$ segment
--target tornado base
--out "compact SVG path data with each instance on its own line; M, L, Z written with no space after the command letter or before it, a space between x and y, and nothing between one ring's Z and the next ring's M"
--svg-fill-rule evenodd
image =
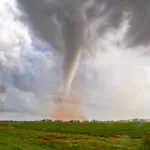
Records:
M52 119L57 120L65 121L74 120L79 120L81 121L86 120L86 117L85 117L83 112L80 107L81 100L76 96L72 94L71 94L66 98L65 98L61 95L59 94L54 97L54 108L51 113L50 116Z

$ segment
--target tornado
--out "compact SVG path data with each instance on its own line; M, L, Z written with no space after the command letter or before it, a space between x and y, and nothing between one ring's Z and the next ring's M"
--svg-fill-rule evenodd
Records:
M87 20L85 12L86 7L85 2L88 2L86 1L81 0L73 1L56 1L58 0L53 1L49 1L33 0L34 1L26 0L27 1L18 0L20 8L24 11L27 16L26 20L27 20L28 24L32 29L37 36L41 39L45 41L53 47L58 51L63 52L64 57L62 70L63 86L63 90L65 95L67 96L71 87L71 85L80 62L83 47L85 39L85 31L87 23ZM62 44L58 41L62 41L63 44Z
M84 29L86 25L86 18L85 18L83 13L80 12L80 10L74 10L73 13L75 14L64 18L63 23L62 31L65 43L65 45L66 51L64 56L63 73L64 89L65 94L68 95L71 85L72 82L74 78L75 74L80 62L82 50L82 47L85 39L85 33Z

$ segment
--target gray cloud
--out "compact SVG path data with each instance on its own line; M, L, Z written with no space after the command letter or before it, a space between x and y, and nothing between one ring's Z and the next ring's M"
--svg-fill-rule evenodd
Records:
M139 0L135 2L135 0L121 0L123 1L115 0L95 0L91 3L95 3L94 8L91 8L87 10L88 23L89 23L94 20L98 20L101 17L108 15L108 17L107 21L103 26L102 28L100 25L99 30L101 31L99 35L100 35L106 30L113 27L114 28L118 28L122 20L123 13L126 12L130 13L131 18L130 27L129 31L127 35L127 39L129 39L130 44L136 46L134 45L148 44L150 39L149 35L149 24L150 20L148 16L149 16L149 9L150 3L148 0L144 0L144 1ZM24 0L19 0L20 7L23 8L23 9L28 16L29 22L37 35L49 43L51 43L56 49L62 49L62 45L58 48L58 44L59 46L61 42L57 42L59 41L63 41L64 40L60 37L61 33L59 29L58 31L59 26L55 25L55 22L51 16L55 15L63 17L67 17L68 13L72 18L75 13L75 10L78 9L79 5L77 4L83 4L89 0L72 0L66 1L68 0L60 1L57 0L53 1L46 1L34 0L31 2L30 0L22 1ZM80 29L78 26L78 32L81 33ZM44 12L49 10L48 14ZM78 14L78 17L82 15Z
M33 36L29 34L28 27L24 25L19 21L19 17L22 13L16 8L17 4L14 0L12 3L6 3L9 1L1 1L0 4L5 9L0 9L1 13L0 18L1 22L0 23L1 32L0 39L1 46L0 51L0 85L1 89L0 94L0 100L3 100L0 104L0 110L5 112L38 113L46 102L46 106L49 103L48 98L44 98L40 95L45 95L49 94L54 87L59 83L59 76L56 76L56 73L59 72L59 64L56 68L56 63L61 64L59 57L55 58L56 53L52 54L53 50L49 51L45 43L34 38L34 43L32 42ZM49 80L49 78L53 78L53 80Z

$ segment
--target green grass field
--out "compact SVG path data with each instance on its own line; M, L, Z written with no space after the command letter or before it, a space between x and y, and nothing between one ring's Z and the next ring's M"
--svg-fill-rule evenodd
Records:
M82 123L76 122L13 122L11 126L8 126L8 122L0 122L0 150L54 150L52 149L61 150L119 150L150 150L150 137L148 133L150 133L150 123L146 122L80 122Z

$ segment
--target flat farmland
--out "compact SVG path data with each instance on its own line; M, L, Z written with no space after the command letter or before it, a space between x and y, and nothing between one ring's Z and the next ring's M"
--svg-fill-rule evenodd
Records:
M150 122L72 122L66 122L54 121L56 122L48 121L26 122L10 122L4 121L0 123L0 150L56 150L98 150L150 150Z

